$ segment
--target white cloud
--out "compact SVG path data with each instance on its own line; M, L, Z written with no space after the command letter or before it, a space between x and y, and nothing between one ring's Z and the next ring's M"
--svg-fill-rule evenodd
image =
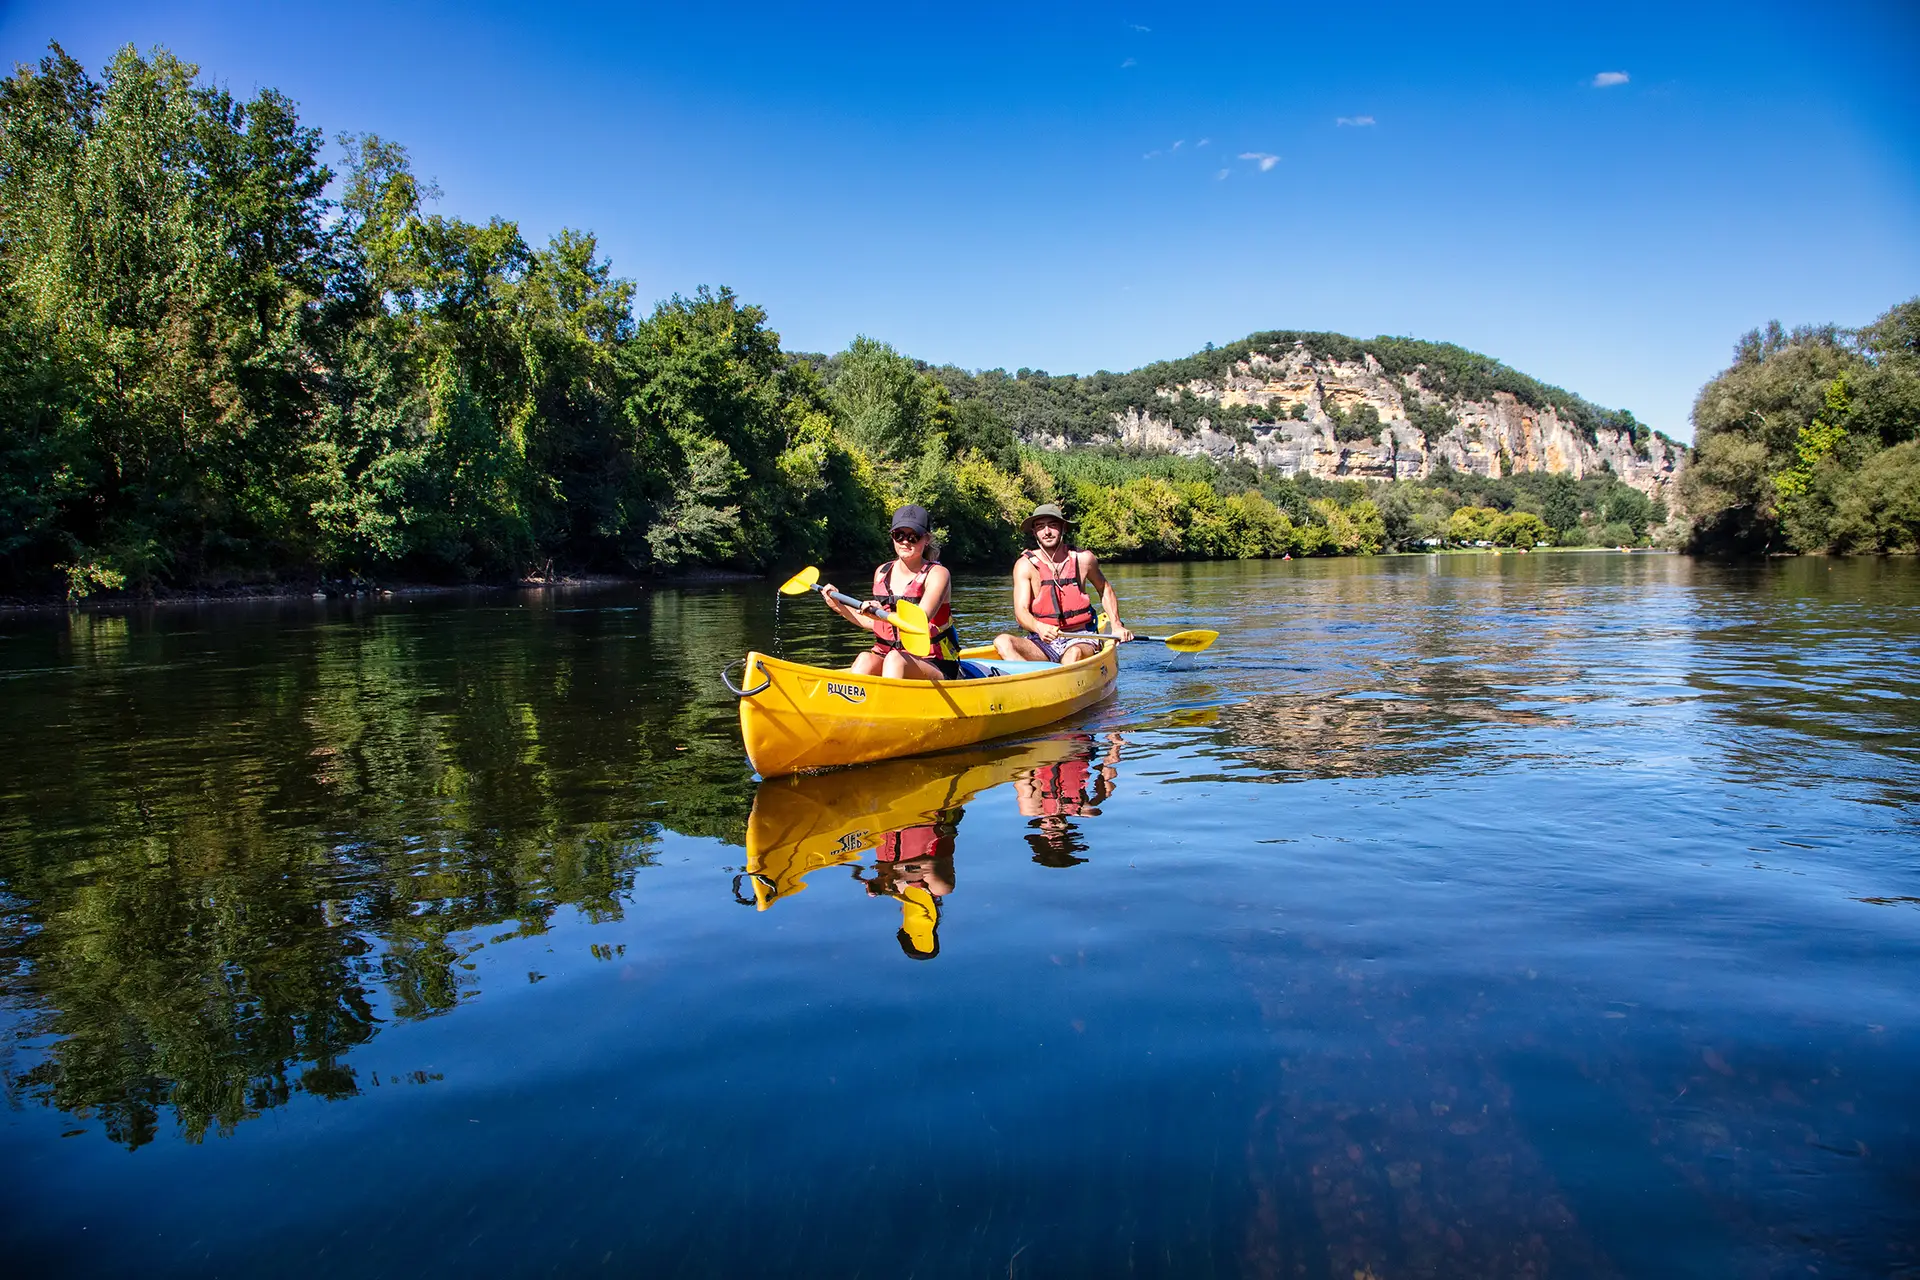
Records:
M1230 175L1230 170L1222 167L1215 175L1216 180L1226 180Z
M1364 116L1338 117L1335 122L1337 127L1370 127L1376 124L1375 118L1369 115Z
M1211 138L1203 138L1196 143L1196 149L1209 146L1211 142Z
M1137 60L1131 57L1127 57L1120 65L1121 70L1137 66Z
M1161 151L1156 149L1143 155L1143 160L1151 160L1163 154Z
M1132 30L1142 33L1151 33L1151 28L1143 25L1130 23L1129 25Z
M1185 145L1185 139L1177 140L1171 144L1170 151L1178 151L1181 147Z
M1630 79L1629 74L1623 71L1605 71L1596 75L1591 82L1593 88L1603 88L1616 86L1628 83Z
M1280 160L1279 156L1271 153L1247 152L1239 155L1240 159L1256 162L1261 172L1270 171Z

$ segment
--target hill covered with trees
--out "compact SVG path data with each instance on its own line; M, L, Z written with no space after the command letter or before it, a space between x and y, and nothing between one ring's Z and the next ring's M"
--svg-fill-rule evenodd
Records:
M1567 472L1576 477L1609 470L1651 498L1665 500L1685 461L1685 447L1639 423L1629 411L1605 410L1570 392L1538 382L1486 356L1453 345L1390 337L1362 340L1329 333L1274 331L1125 373L1056 376L1034 370L972 372L951 366L921 366L949 395L958 411L1007 428L1019 442L1060 450L1095 445L1251 462L1261 468L1325 479L1419 480L1451 470L1502 477L1527 472ZM812 356L831 382L837 359Z

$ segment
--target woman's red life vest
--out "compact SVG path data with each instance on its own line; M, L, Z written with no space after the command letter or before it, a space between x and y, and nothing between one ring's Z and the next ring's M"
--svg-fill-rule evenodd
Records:
M1071 548L1065 565L1054 565L1039 551L1026 551L1025 556L1034 564L1039 583L1031 604L1032 615L1045 620L1052 620L1065 632L1082 632L1095 630L1096 616L1092 601L1081 583L1079 553ZM1060 576L1064 572L1070 576Z
M937 823L904 828L883 834L875 844L875 861L888 863L951 856L954 850L954 842L951 829L944 829Z
M892 568L896 561L890 560L879 565L874 572L873 598L890 610L901 600L920 601L924 596L926 579L932 563L926 564L920 572L912 577L907 587L897 595L891 590ZM929 618L931 637L930 658L952 661L959 657L959 647L956 629L952 623L950 598ZM876 619L873 635L875 639L872 651L881 655L901 647L895 627L884 619Z

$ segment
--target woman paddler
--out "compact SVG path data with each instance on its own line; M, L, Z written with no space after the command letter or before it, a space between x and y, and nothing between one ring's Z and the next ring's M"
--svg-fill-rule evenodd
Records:
M900 507L891 518L891 538L896 557L875 567L871 597L865 610L856 610L833 599L833 584L823 584L822 595L829 609L874 634L873 647L859 655L850 668L855 674L926 680L952 679L959 677L959 646L950 608L951 579L948 570L937 562L937 546L931 541L929 515L919 504ZM929 617L931 648L927 659L906 652L893 625L873 612L876 608L891 610L901 599L917 602Z

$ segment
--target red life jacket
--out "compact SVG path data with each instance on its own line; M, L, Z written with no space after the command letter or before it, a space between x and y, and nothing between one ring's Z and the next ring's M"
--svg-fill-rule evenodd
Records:
M914 575L905 589L897 595L891 590L892 568L896 561L887 561L877 567L874 575L873 598L890 610L901 600L920 601L924 596L926 578L932 565L929 561L918 574ZM949 598L929 618L931 646L929 656L934 659L957 660L959 653L956 628L952 624L951 602ZM882 655L900 646L896 629L884 619L876 619L872 651Z
M1039 582L1031 604L1031 611L1035 617L1055 622L1064 632L1084 632L1095 630L1096 615L1092 601L1081 583L1079 552L1070 548L1065 566L1056 566L1037 550L1023 553L1034 565ZM1070 571L1071 576L1058 576L1062 571Z
M1079 815L1090 802L1087 791L1090 770L1087 759L1077 756L1066 761L1035 770L1034 779L1041 813L1046 816Z
M951 830L943 830L941 825L929 824L904 828L886 833L880 837L875 846L875 861L885 863L951 856L954 843Z

